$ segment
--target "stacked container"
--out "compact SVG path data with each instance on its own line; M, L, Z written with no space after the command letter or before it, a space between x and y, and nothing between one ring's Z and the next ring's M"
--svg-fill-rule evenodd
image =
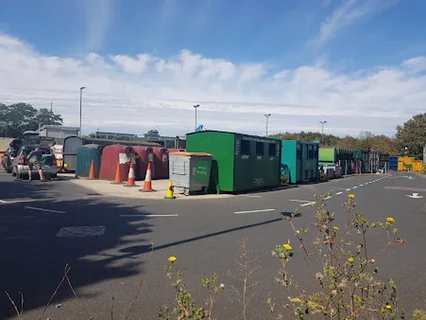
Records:
M398 171L398 157L396 156L389 156L388 160L389 164L389 170L392 171Z
M281 163L282 168L287 167L289 172L286 180L290 183L296 183L306 181L317 181L319 173L318 166L319 145L316 143L296 141L297 140L284 140L280 143L282 144Z
M134 146L133 148L135 152L136 156L135 175L135 180L143 180L145 179L148 163L151 163L151 175L153 179L157 177L155 159L154 152L153 148L149 147L138 146Z
M214 189L217 193L224 192L240 192L270 187L276 187L280 185L281 181L281 140L230 132L212 131L204 131L186 134L186 152L202 152L213 154L210 184L210 189Z
M119 145L110 145L103 148L102 156L102 160L100 170L99 178L106 180L115 180L116 173L118 164L119 165L120 175L121 182L127 180L130 167L130 162L135 160L135 151L132 147Z
M75 173L76 177L88 177L89 175L92 161L94 161L95 177L98 178L100 173L101 164L102 152L103 147L99 145L93 144L89 144L81 147L77 149L77 165Z
M167 149L163 148L153 148L155 165L155 174L154 179L168 179L169 177L169 153Z

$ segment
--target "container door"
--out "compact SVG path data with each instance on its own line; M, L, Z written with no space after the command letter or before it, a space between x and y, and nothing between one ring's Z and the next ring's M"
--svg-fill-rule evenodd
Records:
M79 137L69 137L64 140L63 149L63 160L64 170L73 172L76 170L77 164L77 149L83 145L83 140Z
M296 152L296 182L298 182L302 181L302 164L301 166L302 160L302 145L299 143L297 143Z

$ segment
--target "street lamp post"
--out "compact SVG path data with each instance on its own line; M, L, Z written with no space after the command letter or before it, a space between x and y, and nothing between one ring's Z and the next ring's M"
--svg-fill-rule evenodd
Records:
M268 136L268 132L269 118L271 115L272 114L264 114L264 115L266 118L266 123L265 134L266 138Z
M320 123L322 126L322 135L321 137L323 145L325 145L324 138L324 125L328 122L326 121L320 121Z
M84 89L85 89L84 85L83 87L80 87L80 126L79 124L80 137L82 137L82 95Z
M194 114L195 118L195 130L197 129L198 123L197 125L198 119L198 108L201 106L198 104L193 106L194 107L195 115Z

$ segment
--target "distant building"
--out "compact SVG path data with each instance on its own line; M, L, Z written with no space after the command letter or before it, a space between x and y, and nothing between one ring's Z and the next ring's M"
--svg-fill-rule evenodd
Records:
M57 126L58 125L46 125L40 128L39 135L42 137L47 137L54 138L57 143L62 143L64 139L70 136L75 136L79 135L79 128L77 127Z

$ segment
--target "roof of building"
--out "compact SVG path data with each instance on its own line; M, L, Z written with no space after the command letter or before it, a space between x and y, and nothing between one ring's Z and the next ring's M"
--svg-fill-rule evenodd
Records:
M66 130L69 131L78 131L79 129L79 127L64 126L58 125L45 125L41 127L41 130L50 129Z
M6 151L6 150L9 146L9 145L13 140L13 138L8 138L0 137L0 152L2 152Z

